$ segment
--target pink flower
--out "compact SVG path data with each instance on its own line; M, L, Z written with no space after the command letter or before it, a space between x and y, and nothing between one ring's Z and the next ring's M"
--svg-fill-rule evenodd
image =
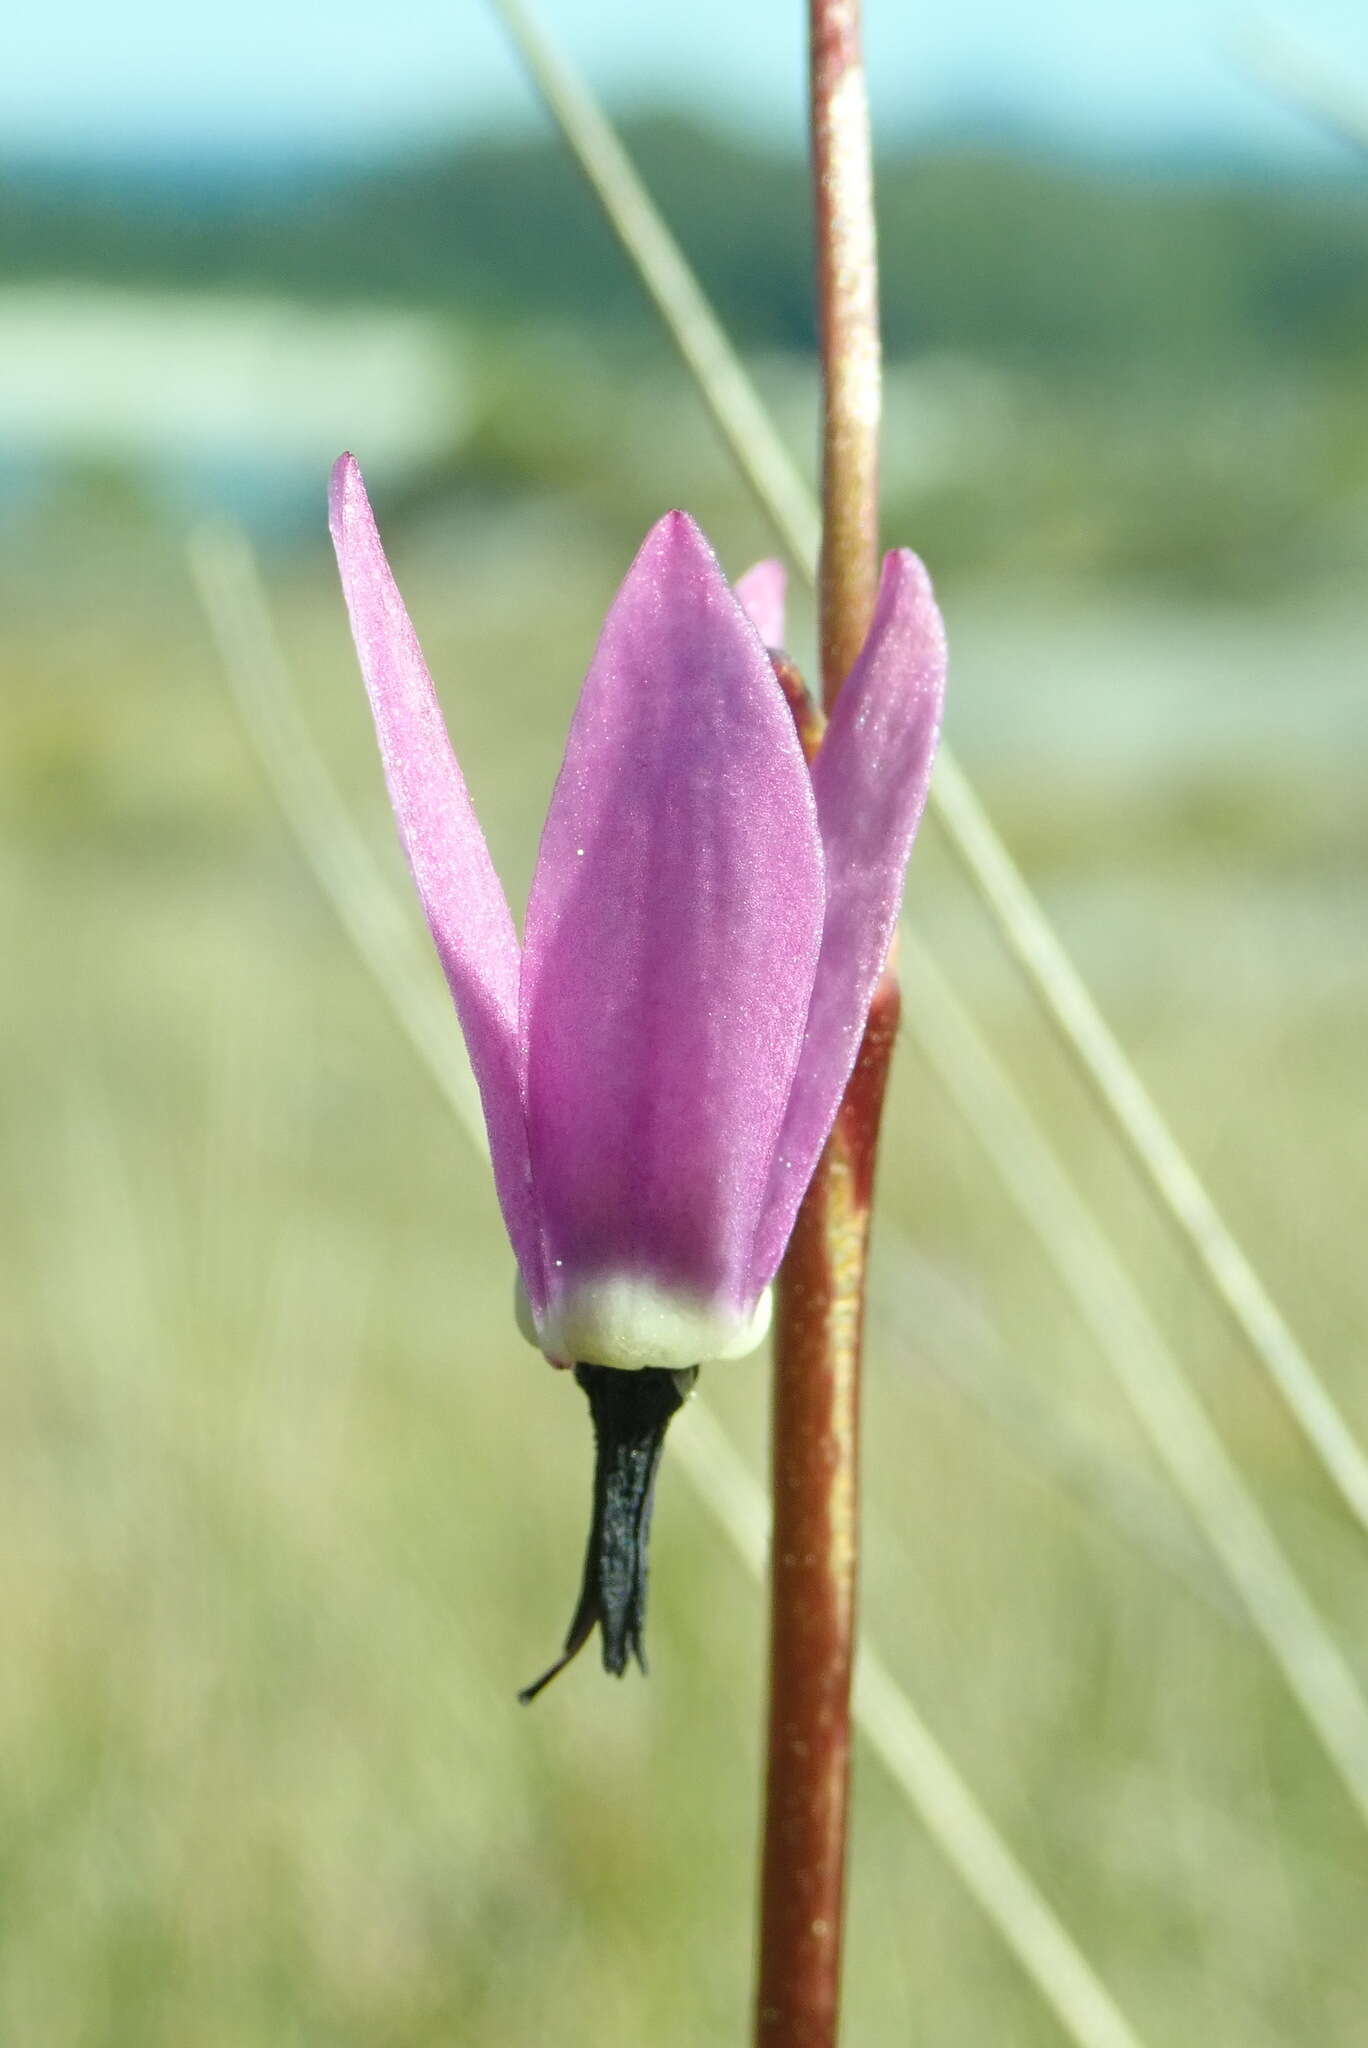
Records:
M937 739L945 668L944 634L925 570L908 550L887 555L873 624L810 769L765 647L782 637L783 572L763 563L733 593L697 525L675 511L652 527L609 610L575 713L540 847L521 948L353 458L343 455L332 476L331 529L398 827L466 1039L487 1122L497 1192L520 1274L530 1333L553 1363L609 1369L588 1383L619 1386L593 1403L603 1465L604 1408L652 1402L645 1383L630 1395L620 1373L671 1375L752 1350L767 1326L769 1288L851 1071L891 938ZM639 1649L639 1616L617 1647Z

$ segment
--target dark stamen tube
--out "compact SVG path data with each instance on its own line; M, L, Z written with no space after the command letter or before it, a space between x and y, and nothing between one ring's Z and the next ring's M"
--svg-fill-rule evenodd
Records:
M604 1669L620 1677L633 1655L644 1672L647 1668L644 1646L649 1536L655 1482L667 1427L693 1385L697 1367L679 1371L657 1368L629 1371L580 1363L574 1375L588 1397L595 1438L593 1510L579 1599L561 1657L538 1679L518 1694L523 1704L532 1701L579 1652L597 1624L601 1631Z

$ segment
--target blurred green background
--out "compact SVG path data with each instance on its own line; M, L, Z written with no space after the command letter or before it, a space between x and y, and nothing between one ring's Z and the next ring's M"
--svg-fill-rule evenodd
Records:
M320 162L14 159L0 187L0 440L5 638L0 656L0 896L6 932L0 1538L0 2041L23 2048L732 2043L746 2038L763 1677L762 1603L667 1457L657 1520L650 1682L609 1683L588 1656L530 1713L513 1696L551 1655L570 1612L587 1516L589 1442L581 1397L516 1338L510 1260L488 1182L304 867L236 720L185 563L189 528L226 511L256 535L308 720L397 890L406 891L321 520L325 464L344 442L358 452L501 871L521 904L568 714L603 611L647 522L682 502L737 572L773 544L556 144L506 129ZM888 386L886 534L929 560L950 625L953 740L1127 1045L1358 1429L1367 1435L1364 1111L1368 560L1368 190L1356 163L1053 147L981 121L893 142L881 168ZM869 1335L866 1619L898 1674L1149 2043L1225 2048L1361 2042L1368 2008L1368 1857L1346 1802L970 1137L908 1046L898 1062L885 1147ZM1089 1190L1360 1672L1368 1669L1365 1559L1289 1422L1172 1252L929 827L914 860L908 914L954 974ZM871 1760L857 1773L846 2038L856 2044L1052 2044L1059 2031ZM629 141L809 470L816 423L804 170L795 149L669 109L629 121ZM761 1471L767 1382L760 1361L710 1374L713 1401Z

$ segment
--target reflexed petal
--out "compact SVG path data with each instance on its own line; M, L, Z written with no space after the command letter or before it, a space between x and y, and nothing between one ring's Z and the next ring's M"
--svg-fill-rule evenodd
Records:
M541 845L525 934L522 1011L529 1145L544 1237L550 1305L543 1336L554 1351L557 1331L598 1331L621 1355L588 1363L671 1363L663 1347L694 1341L739 1343L752 1326L757 1291L748 1287L751 1249L808 1009L824 911L823 862L811 781L769 660L693 521L674 512L651 530L610 610L580 698ZM636 1327L660 1355L631 1356Z
M385 558L359 468L346 454L335 464L330 493L330 523L354 638L375 722L389 792L403 844L456 1007L483 1102L498 1195L516 1256L533 1301L541 1299L541 1266L530 1190L517 1044L519 950L511 915L452 750L419 644Z
M785 605L787 586L787 572L782 561L767 558L756 564L739 578L734 587L736 596L768 649L782 649L785 645Z
M885 960L900 906L905 869L927 791L940 722L946 664L945 635L928 576L916 556L906 549L886 556L871 632L838 698L812 771L827 867L827 911L810 1015L797 1074L776 1157L752 1273L755 1285L768 1281L782 1256L798 1206L833 1121L857 1054L873 992Z

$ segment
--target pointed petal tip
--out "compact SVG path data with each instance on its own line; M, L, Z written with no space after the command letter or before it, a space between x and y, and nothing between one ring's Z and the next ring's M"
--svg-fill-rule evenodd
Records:
M873 651L880 641L890 636L903 640L904 658L923 698L928 693L943 702L948 653L945 626L928 569L912 549L902 548L889 551L884 557L875 613L860 660Z
M641 550L665 557L701 555L710 562L715 559L713 551L699 525L687 511L676 508L668 511L657 520L646 536Z
M883 560L879 595L893 597L901 605L916 605L926 612L926 623L940 639L944 640L944 627L931 576L924 562L912 549L906 547L887 551Z
M883 557L880 588L897 586L902 591L920 593L934 603L934 594L930 574L920 556L910 548L902 547L887 551Z
M370 506L359 464L349 451L344 451L333 464L329 484L329 525L335 540L339 540L349 515L359 508L367 519L371 518Z
M674 509L661 516L646 533L623 583L623 591L651 592L656 600L693 599L710 590L715 600L732 594L712 545L694 517L682 509Z
M632 570L646 572L660 590L710 592L713 601L740 611L766 647L782 645L787 574L778 561L761 562L734 586L727 578L715 550L706 533L690 513L677 507L661 516L649 530L637 554Z

